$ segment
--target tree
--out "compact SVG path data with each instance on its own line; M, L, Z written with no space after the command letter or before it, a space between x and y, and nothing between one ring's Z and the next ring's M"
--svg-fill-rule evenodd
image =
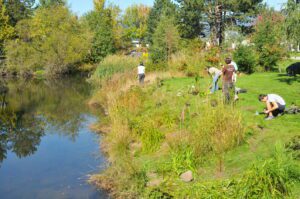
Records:
M194 38L199 37L202 30L202 26L200 23L203 17L202 18L203 12L202 13L204 4L202 0L176 0L179 5L178 13L177 17L178 19L179 29L180 33L183 38L193 39Z
M152 43L152 37L160 20L163 15L168 16L173 16L175 12L176 8L175 4L170 0L155 0L153 8L150 10L149 17L147 25L147 41L151 43Z
M4 0L4 3L7 9L7 12L9 16L9 21L10 25L14 26L16 25L18 21L28 18L31 16L32 16L34 10L35 0Z
M213 38L213 42L219 45L221 45L223 41L223 34L225 26L228 23L236 25L245 26L242 24L247 24L255 17L257 13L257 9L264 0L204 0L204 6L207 19L210 25Z
M90 45L91 37L90 33L86 27L78 21L76 16L72 15L66 7L62 6L54 6L46 8L42 7L38 9L32 19L21 20L17 25L16 28L18 39L8 42L6 46L7 65L10 70L14 70L23 74L29 73L39 70L44 70L48 76L52 76L61 75L76 70L77 63L81 62L88 53Z
M4 55L3 48L4 41L12 37L14 32L14 31L13 27L9 24L9 16L8 16L6 11L6 7L3 2L3 0L0 0L0 56Z
M286 30L287 38L289 41L297 46L300 45L300 5L296 2L293 0L289 0L284 11L285 15L286 15L285 22L285 28Z
M280 44L283 40L284 34L283 22L284 24L284 16L276 11L270 10L264 10L258 17L256 21L255 29L255 33L253 35L253 41L255 45L256 51L258 52L259 56L258 60L260 65L267 71L274 69L277 63L283 55L284 47Z
M112 25L112 29L114 40L114 45L116 49L120 49L124 48L126 41L124 41L123 36L124 28L121 21L122 21L121 16L121 10L119 6L113 4L109 4L107 7L107 8L109 11L110 12L112 21L111 20Z
M66 0L39 0L40 4L40 6L44 7L48 7L53 6L62 5L62 6L66 5Z
M154 63L163 62L167 61L170 58L171 54L175 53L177 51L179 44L180 36L177 28L175 24L175 20L174 17L162 16L162 17L153 36L153 44L150 50L151 54L151 58Z
M124 27L124 39L130 41L134 39L144 40L146 35L147 27L147 22L150 10L150 8L144 5L134 5L130 7L128 7L125 11L125 13L122 20L122 24Z
M100 12L100 11L104 10L105 4L106 1L104 0L93 0L94 6L94 8L95 10Z
M85 16L85 20L86 20L91 30L94 34L93 42L92 43L91 52L88 58L88 61L95 63L101 61L105 57L110 54L114 53L116 49L114 40L113 29L113 22L111 12L112 11L104 7L105 2L101 0L97 1L95 0L95 10L90 12Z

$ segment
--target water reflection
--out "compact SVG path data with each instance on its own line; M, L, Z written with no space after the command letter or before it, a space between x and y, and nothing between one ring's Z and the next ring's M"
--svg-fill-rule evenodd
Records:
M6 158L8 150L14 153L20 158L26 157L35 153L47 128L51 128L51 132L68 138L75 142L81 126L85 119L84 114L87 110L83 105L89 93L89 85L76 79L69 79L67 80L54 80L40 81L36 80L32 81L19 80L9 81L1 80L0 85L0 165Z

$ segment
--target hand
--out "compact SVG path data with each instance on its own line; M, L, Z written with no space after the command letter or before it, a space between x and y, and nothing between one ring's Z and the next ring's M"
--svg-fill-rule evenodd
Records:
M264 113L267 114L270 112L268 110L264 110Z

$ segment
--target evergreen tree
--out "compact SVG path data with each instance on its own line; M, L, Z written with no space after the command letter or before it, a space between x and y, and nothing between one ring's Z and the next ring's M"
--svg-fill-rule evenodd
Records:
M151 58L154 63L164 62L168 60L172 54L176 52L178 48L179 44L180 36L177 28L175 24L175 20L174 17L167 16L163 15L153 35L153 45L152 45L150 50L151 54Z
M176 8L175 4L170 0L155 0L153 8L150 11L148 20L147 25L148 23L147 30L147 38L148 42L152 43L152 37L160 20L162 16L162 15L169 16L173 16L175 12Z
M202 17L204 3L203 5L203 0L175 0L178 2L179 6L177 18L178 18L179 30L182 37L185 38L191 39L195 38L199 36L202 30L202 25L200 24Z
M205 12L207 16L207 20L210 25L212 34L214 38L214 43L221 45L223 41L223 34L226 23L237 25L245 24L251 21L257 14L258 9L261 4L264 0L218 0L220 1L212 0L204 0L204 6ZM242 30L247 31L247 28L242 26Z

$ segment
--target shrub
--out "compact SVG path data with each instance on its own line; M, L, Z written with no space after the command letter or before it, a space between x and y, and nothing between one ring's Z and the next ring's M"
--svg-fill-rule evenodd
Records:
M257 63L257 60L255 52L253 48L249 46L246 46L240 45L234 53L233 58L234 56L234 60L237 64L239 68L239 71L241 71L249 74L254 72L255 71L255 67Z
M185 74L186 75L191 77L194 76L202 75L202 70L203 72L206 65L206 63L203 58L201 54L199 52L199 55L195 57L195 53L191 54L189 53L191 52L182 50L176 53L171 56L168 62L168 66L170 70L184 72Z
M205 57L205 61L214 66L217 66L221 61L220 57L221 49L218 47L214 47L210 49L206 52Z
M284 17L280 13L270 10L266 10L258 17L255 28L255 32L253 35L253 41L255 45L255 48L259 55L258 63L267 71L275 69L277 63L283 56L284 48L281 43L284 35L283 28Z

